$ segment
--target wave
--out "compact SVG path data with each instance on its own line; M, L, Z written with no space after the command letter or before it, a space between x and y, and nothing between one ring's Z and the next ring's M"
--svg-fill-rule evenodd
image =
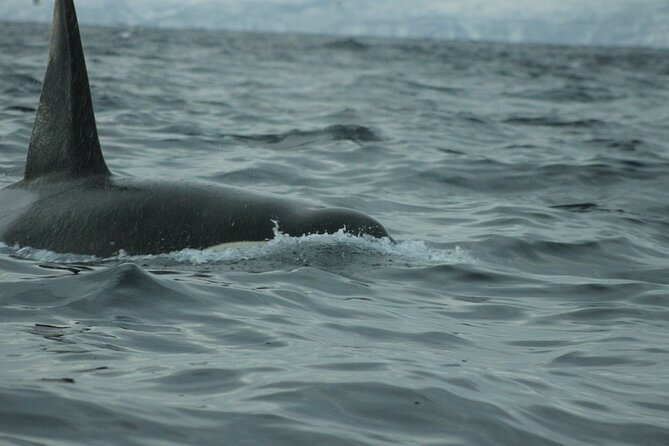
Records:
M330 49L352 51L364 51L370 48L370 45L362 42L354 38L348 38L346 39L342 39L336 40L329 42L324 45L325 48Z
M292 130L284 133L251 135L243 135L237 134L225 135L241 141L251 141L274 145L280 144L286 147L296 147L316 142L331 141L341 141L346 140L358 143L367 142L375 142L382 141L382 137L374 130L368 127L359 125L348 125L338 124L315 130Z
M561 127L584 128L599 128L605 126L606 123L597 119L587 119L567 120L548 116L532 117L527 117L520 116L516 117L512 117L502 121L507 124L548 127Z

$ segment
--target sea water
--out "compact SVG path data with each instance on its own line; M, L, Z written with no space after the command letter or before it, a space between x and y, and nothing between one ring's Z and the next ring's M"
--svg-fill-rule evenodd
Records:
M171 181L176 178L223 184L318 205L354 208L382 221L398 243L339 234L290 237L281 234L267 244L134 257L121 252L107 259L0 244L0 444L19 445L410 445L667 445L669 438L669 51L633 48L596 48L208 32L84 27L82 31L103 152L115 175ZM20 180L48 53L49 26L2 23L0 29L0 187Z

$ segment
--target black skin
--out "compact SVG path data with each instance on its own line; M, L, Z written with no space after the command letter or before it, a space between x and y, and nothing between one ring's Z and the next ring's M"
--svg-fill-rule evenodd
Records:
M276 224L281 232L293 236L320 233L334 233L344 228L347 233L391 238L381 224L362 213L345 209L314 209L285 200L251 194L234 188L183 182L165 183L122 180L109 176L98 176L77 181L18 183L0 191L0 239L9 245L27 246L64 253L87 254L103 257L113 256L122 250L132 255L154 254L176 251L187 248L202 249L225 243L244 241L265 241L273 238Z

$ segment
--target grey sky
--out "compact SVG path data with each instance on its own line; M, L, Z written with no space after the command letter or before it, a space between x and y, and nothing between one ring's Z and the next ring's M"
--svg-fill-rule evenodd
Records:
M402 36L555 43L637 45L669 47L669 0L84 0L77 3L81 23L125 26L196 27L218 29L321 33L325 34ZM42 0L38 7L30 0L1 0L0 5L0 20L49 21L53 0Z

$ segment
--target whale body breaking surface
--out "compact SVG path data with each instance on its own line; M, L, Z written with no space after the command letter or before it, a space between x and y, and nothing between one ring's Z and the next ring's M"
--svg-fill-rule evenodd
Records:
M333 233L343 230L350 234L392 239L381 224L365 214L347 209L315 208L288 200L254 194L231 187L189 182L160 182L115 177L107 168L99 142L86 67L73 0L55 0L49 60L29 148L24 177L21 181L0 190L0 240L9 245L18 245L64 253L85 254L107 257L122 251L132 255L155 254L191 249L203 249L273 239L277 227L282 233L293 236Z

